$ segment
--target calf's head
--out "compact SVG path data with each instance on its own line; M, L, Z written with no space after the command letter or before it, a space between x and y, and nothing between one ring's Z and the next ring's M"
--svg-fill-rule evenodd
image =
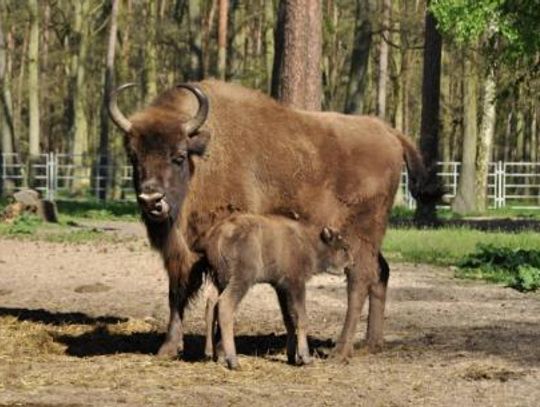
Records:
M323 270L331 274L339 275L343 274L344 270L353 266L353 258L349 251L349 247L339 232L327 227L326 227L321 230L320 237L322 242L321 249L319 254Z
M128 119L119 111L117 104L117 94L135 84L127 84L120 87L110 95L109 113L113 121L125 134L125 147L133 167L133 179L139 205L145 221L155 223L170 221L174 222L177 218L186 195L190 178L194 170L191 156L204 154L209 138L209 132L199 130L206 120L209 108L208 98L197 86L190 84L179 84L176 88L183 88L194 94L198 102L197 112L193 118L186 119L185 114L180 113L177 105L178 99L178 89L171 90L157 98L153 104Z

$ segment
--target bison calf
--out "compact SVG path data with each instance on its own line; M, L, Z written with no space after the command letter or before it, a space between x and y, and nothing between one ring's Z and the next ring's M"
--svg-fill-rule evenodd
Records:
M196 244L196 250L202 254L207 262L213 285L214 295L210 295L207 303L206 316L207 330L206 353L216 357L214 328L217 318L221 332L223 349L228 366L233 369L238 366L233 331L234 311L251 286L257 283L270 283L276 291L287 332L287 357L289 363L308 364L310 360L306 331L307 321L305 306L305 283L315 273L326 271L343 273L344 268L352 266L352 257L348 252L348 247L338 233L328 228L322 229L280 216L269 216L238 214L230 217L214 225ZM216 314L215 307L217 302L218 308ZM216 289L220 294L218 299Z

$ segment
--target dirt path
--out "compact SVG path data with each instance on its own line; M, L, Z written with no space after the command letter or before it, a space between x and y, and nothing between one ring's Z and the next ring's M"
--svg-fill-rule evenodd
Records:
M336 364L330 360L317 360L314 366L299 368L285 365L284 332L275 296L268 287L258 286L250 292L241 305L237 318L237 340L242 368L241 372L229 372L221 365L200 360L203 339L202 301L197 301L187 315L186 361L162 361L152 355L159 345L167 316L166 278L158 257L150 251L142 238L134 234L132 242L113 246L100 243L74 245L0 240L0 405L204 405L346 405L385 406L417 405L442 406L534 406L540 401L540 295L521 293L495 285L453 279L451 270L405 264L392 264L386 331L387 347L377 355L365 355L360 343L353 360L347 365ZM322 352L331 345L343 321L346 299L344 279L325 275L314 278L309 284L308 307L311 323L311 346ZM363 318L358 337L366 330Z

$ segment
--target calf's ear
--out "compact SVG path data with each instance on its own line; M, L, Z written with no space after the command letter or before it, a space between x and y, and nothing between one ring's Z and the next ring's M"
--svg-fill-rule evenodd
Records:
M199 155L199 156L203 155L207 147L207 145L210 139L210 132L202 130L187 139L187 149L189 154Z

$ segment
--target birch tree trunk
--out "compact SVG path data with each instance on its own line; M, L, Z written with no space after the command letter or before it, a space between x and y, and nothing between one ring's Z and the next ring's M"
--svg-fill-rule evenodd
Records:
M476 168L475 164L477 152L477 111L478 89L478 78L476 68L476 61L471 60L472 57L465 58L465 74L463 79L464 95L464 130L463 149L459 182L456 196L452 204L452 210L460 214L465 214L473 212L476 208L475 197L475 174Z
M30 32L28 50L28 87L29 109L29 154L34 157L40 155L40 123L39 100L39 12L37 0L28 0L28 7L30 18Z
M227 30L228 16L229 0L219 0L219 7L218 30L218 77L224 81L226 75L227 59Z
M476 191L476 211L481 212L485 211L487 207L487 188L489 165L494 135L496 116L496 86L494 68L490 66L488 72L483 84L483 94L482 115L479 138L478 139L478 149L476 161L476 177L475 181Z
M13 143L14 135L12 109L11 92L11 85L10 81L11 75L10 63L8 61L9 56L3 30L2 19L0 19L0 84L2 88L0 97L1 99L0 111L1 129L1 143L0 147L2 153L10 154L14 152Z
M107 49L106 64L104 79L103 96L103 102L101 107L100 122L99 165L100 184L98 185L99 189L99 198L105 200L107 196L107 187L109 183L109 173L108 169L109 161L109 120L107 107L109 103L109 95L112 89L114 82L114 60L117 35L117 18L119 5L117 0L112 0L112 5L110 19L110 25Z
M157 94L157 48L156 35L158 12L157 0L148 0L147 6L147 11L148 19L145 25L146 27L145 56L144 60L145 64L145 100L148 104Z
M382 7L382 23L383 27L381 35L381 41L379 47L379 58L377 82L377 107L376 111L378 117L385 119L386 115L386 95L388 75L388 63L389 49L388 42L390 34L390 22L391 0L383 0Z
M307 24L307 41L305 45L306 52L305 81L305 91L303 108L309 110L317 111L321 110L322 91L321 86L321 68L322 46L322 13L320 0L311 0L307 9L307 19L304 24Z
M265 57L265 61L267 80L267 92L270 93L272 92L272 70L274 58L275 51L274 46L274 36L273 31L275 23L273 2L269 1L264 1L264 31Z
M190 0L189 5L190 41L190 46L191 50L190 57L190 75L188 79L198 81L204 79L204 73L202 43L202 34L203 30L201 16L200 0Z
M81 168L83 164L83 156L88 150L88 122L86 114L87 86L85 75L86 75L86 60L88 45L88 25L85 20L88 18L89 0L81 0L74 3L74 19L73 30L74 38L77 48L73 51L71 64L72 84L71 88L73 117L72 130L72 145L71 152L74 156L74 163L76 166L76 179L73 187L78 190L88 185L88 180L82 181L84 170Z

